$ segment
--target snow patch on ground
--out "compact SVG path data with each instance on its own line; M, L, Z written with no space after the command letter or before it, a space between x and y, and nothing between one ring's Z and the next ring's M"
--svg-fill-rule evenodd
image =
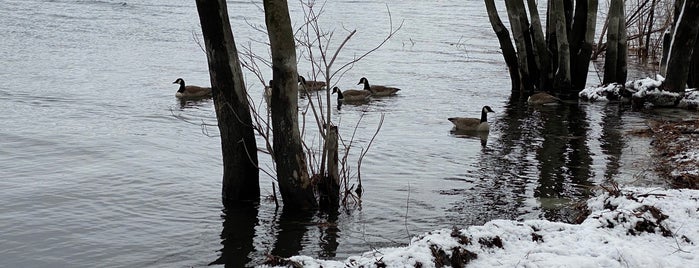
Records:
M621 94L622 85L616 83L612 83L605 86L595 87L591 87L583 89L578 95L581 99L593 102L599 101L603 101L618 100L622 99Z
M456 230L445 229L427 233L412 239L408 246L395 248L383 248L350 257L343 261L318 260L307 256L297 256L279 260L271 266L267 265L261 267L433 267L466 265L473 267L691 267L699 263L699 190L669 190L642 188L632 188L620 189L612 187L586 202L590 213L580 225L540 220L512 221L508 220L493 220L481 226L473 226L466 229Z
M699 89L687 89L685 93L684 98L680 100L678 107L685 108L691 108L699 110Z

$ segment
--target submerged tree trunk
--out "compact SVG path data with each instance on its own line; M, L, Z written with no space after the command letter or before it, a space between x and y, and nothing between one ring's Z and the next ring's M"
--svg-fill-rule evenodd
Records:
M339 169L338 165L339 161L338 142L338 131L337 126L330 126L327 130L325 144L328 154L327 168L328 176L321 176L321 181L318 186L318 189L321 208L325 208L331 210L336 209L340 203L340 186Z
M685 0L684 4L681 9L679 14L676 18L676 23L668 55L667 74L663 87L666 90L674 92L683 92L686 87L689 75L690 62L693 57L693 51L696 45L697 35L699 32L699 0Z
M491 25L498 39L503 55L506 64L509 70L513 92L519 92L521 88L521 82L519 73L519 69L517 61L517 57L509 32L502 22L497 12L494 0L485 0L485 4Z
M197 0L196 3L204 38L211 82L213 91L213 97L221 139L222 148L223 170L222 197L224 205L238 205L245 202L258 202L260 194L257 149L247 95L237 51L231 29L225 0Z
M288 8L287 0L264 0L265 19L271 47L273 77L271 103L273 134L273 146L277 171L277 177L285 209L298 210L305 210L317 208L317 202L314 195L312 183L308 173L305 154L303 150L298 123L298 80L295 44Z

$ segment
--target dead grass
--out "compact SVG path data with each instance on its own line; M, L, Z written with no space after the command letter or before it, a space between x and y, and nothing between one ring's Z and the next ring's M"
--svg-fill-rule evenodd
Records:
M674 187L679 188L699 189L699 172L695 172L699 167L699 160L681 157L688 155L687 153L692 151L697 152L699 147L699 120L688 120L690 121L670 122L654 122L648 125L653 139L652 144L657 161L654 169L671 182Z

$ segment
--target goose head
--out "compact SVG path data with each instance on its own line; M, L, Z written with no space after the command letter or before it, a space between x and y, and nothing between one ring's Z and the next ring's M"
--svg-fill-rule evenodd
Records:
M369 88L371 88L367 78L366 77L362 77L359 81L357 85L362 84L364 84L364 89L369 90L371 89Z
M483 122L487 122L487 113L491 112L494 113L494 111L490 108L492 107L485 105L487 106L483 106L481 116L481 120L480 118L481 123Z

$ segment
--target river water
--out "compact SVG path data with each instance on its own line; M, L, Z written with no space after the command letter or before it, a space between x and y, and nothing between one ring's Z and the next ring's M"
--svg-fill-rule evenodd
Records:
M379 44L389 30L388 6L394 28L403 23L397 34L377 51L353 66L337 83L342 89L357 88L356 82L365 75L373 83L402 87L398 96L380 99L361 106L346 105L332 112L344 139L350 138L360 117L349 159L354 177L359 151L368 144L383 114L386 120L362 163L361 176L365 191L361 202L336 215L285 215L265 198L258 210L234 211L223 217L220 196L222 170L219 140L214 126L202 131L201 123L216 123L212 101L181 103L173 97L177 87L171 83L180 76L193 85L209 85L206 58L192 35L201 35L194 1L186 0L4 0L0 2L0 22L2 29L0 82L0 267L202 267L214 262L236 265L259 263L269 253L285 256L300 254L337 260L379 247L404 245L415 235L431 230L480 224L495 218L567 220L571 215L565 206L588 196L592 187L609 180L636 185L660 185L648 169L648 140L630 137L626 131L643 126L649 116L619 105L572 103L549 108L529 108L522 100L512 99L507 71L481 1L331 1L325 5L321 23L335 34L332 45L336 47L349 30L358 29L337 61L343 63ZM229 1L229 11L236 41L265 56L264 36L249 25L265 25L259 2ZM483 104L496 110L490 117L492 131L484 139L450 132L452 125L446 118L457 116L478 117ZM262 87L254 76L246 74L254 102L262 101ZM300 27L302 14L298 2L290 1L295 28ZM272 179L262 173L261 186L264 197L272 194ZM270 170L271 162L267 156L260 156L261 166ZM298 71L308 75L310 65L301 61ZM597 83L596 75L590 72L590 84ZM262 74L271 80L271 71Z

